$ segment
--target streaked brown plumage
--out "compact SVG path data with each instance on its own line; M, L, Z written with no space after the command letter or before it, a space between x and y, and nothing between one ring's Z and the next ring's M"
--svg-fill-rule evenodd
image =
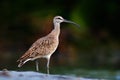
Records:
M58 45L58 37L52 35L50 35L54 33L52 31L51 34L48 35L39 39L34 43L33 44L27 52L18 60L20 63L18 66L20 67L24 64L22 63L28 59L34 60L38 58L39 56L39 58L42 57L46 57L46 56L51 54L49 53L53 53L56 49Z
M49 75L49 63L51 55L54 53L57 48L59 43L59 39L57 38L59 38L60 30L60 24L61 22L65 22L72 23L78 26L78 25L73 22L63 19L61 16L58 16L54 17L53 24L54 22L54 29L50 32L52 33L50 33L46 36L39 39L34 43L33 44L25 54L21 57L19 57L21 58L16 61L19 62L20 62L18 66L19 67L20 67L28 61L36 60L36 59L41 58L46 58L47 60L47 72ZM38 62L36 61L36 66L37 72L39 70L38 67Z

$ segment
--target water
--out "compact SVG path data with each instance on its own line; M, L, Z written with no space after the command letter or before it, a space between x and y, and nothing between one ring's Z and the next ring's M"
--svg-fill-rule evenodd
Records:
M73 72L77 74L79 76L90 78L104 79L115 80L120 80L120 72L119 71L115 71L101 70L83 70L79 69L81 70L74 70Z
M91 69L93 70L85 69L69 69L71 70L68 69L64 70L66 69L61 70L63 69L58 69L61 71L58 71L58 75L60 73L61 74L74 76L88 78L92 79L90 78L94 79L105 80L120 80L120 71L118 70L119 71L107 70L95 70Z
M85 78L90 79L105 80L120 80L120 70L110 70L96 69L87 69L75 68L71 67L73 68L68 67L64 67L58 66L60 67L50 67L50 74L57 75L62 75L73 76ZM35 67L31 69L27 67L24 67L24 68L20 68L19 72L20 71L24 71L25 70L26 71L31 71L29 70L34 71L35 71ZM40 72L42 73L46 73L46 68L45 67L43 68L40 67ZM23 70L21 69L25 69Z

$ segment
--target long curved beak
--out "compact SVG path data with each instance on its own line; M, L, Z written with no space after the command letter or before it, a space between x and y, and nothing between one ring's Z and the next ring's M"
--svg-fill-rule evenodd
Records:
M74 22L64 19L63 23L64 22L73 24L79 28L80 26L80 25Z

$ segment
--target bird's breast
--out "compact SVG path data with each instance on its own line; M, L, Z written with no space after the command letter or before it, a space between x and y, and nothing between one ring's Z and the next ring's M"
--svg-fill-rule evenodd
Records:
M44 57L51 55L54 53L58 46L59 42L57 38L53 38L51 39L46 39L44 43L45 43L42 50L44 51L42 52L46 54Z

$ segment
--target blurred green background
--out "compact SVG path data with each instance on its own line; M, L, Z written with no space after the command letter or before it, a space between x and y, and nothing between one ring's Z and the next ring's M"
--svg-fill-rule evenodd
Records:
M50 65L52 71L54 74L54 67L58 68L59 69L60 67L70 69L82 68L89 69L100 69L119 70L120 68L120 27L120 8L119 1L117 0L72 0L74 1L66 0L1 0L0 3L0 69L2 69L6 68L12 70L35 70L35 63L33 62L29 62L25 64L22 68L17 68L18 63L16 62L18 58L26 52L32 44L34 42L39 38L48 34L53 28L53 24L52 20L54 16L58 15L62 16L66 19L73 21L81 25L79 29L75 27L72 24L62 23L61 26L60 43L58 48L54 54L52 55ZM40 60L40 68L44 70L46 61L44 60Z

